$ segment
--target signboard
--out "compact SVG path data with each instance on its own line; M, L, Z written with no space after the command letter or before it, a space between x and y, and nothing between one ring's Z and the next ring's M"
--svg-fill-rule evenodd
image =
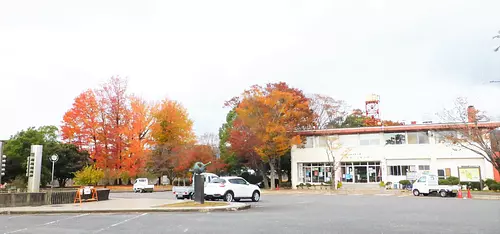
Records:
M478 167L460 167L458 168L459 174L459 178L461 182L481 182L480 168Z

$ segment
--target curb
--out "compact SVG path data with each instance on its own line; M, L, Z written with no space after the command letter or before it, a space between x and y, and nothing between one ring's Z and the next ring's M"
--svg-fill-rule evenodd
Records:
M149 208L127 209L106 209L98 210L100 209L88 210L41 210L37 211L31 210L12 210L0 211L0 215L25 214L64 214L87 213L135 213L139 212L158 213L184 212L225 212L245 210L252 208L250 204L243 204L245 205L231 206L214 207L210 207L198 208L194 207L162 208Z
M110 190L110 193L134 193L133 191L123 190ZM153 193L162 192L170 192L173 190L153 190Z

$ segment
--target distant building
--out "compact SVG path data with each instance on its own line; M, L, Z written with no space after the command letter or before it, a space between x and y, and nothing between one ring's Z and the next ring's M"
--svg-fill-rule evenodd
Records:
M465 166L476 166L480 167L482 179L494 178L494 167L480 155L465 149L447 143L445 136L454 132L450 124L430 124L377 127L351 128L304 131L300 134L306 136L307 142L302 147L293 146L291 155L292 171L292 188L301 183L319 184L331 181L330 161L326 153L327 145L327 139L330 137L341 145L341 148L335 151L336 159L341 161L336 174L336 180L340 180L344 183L378 184L380 181L396 183L407 178L408 173L417 174L428 173L435 174L442 178L453 176L458 177L458 167ZM483 122L477 124L481 128L495 129L500 127L500 122ZM339 155L346 149L351 150L341 160Z

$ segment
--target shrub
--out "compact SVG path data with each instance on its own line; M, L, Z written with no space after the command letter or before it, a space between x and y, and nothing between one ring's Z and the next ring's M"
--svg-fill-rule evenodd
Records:
M83 185L81 186L88 185L95 185L104 178L104 173L101 169L97 169L93 166L86 166L81 170L74 173L75 174L75 178L74 179L75 185Z
M439 179L438 182L439 185L450 185L448 180L446 179Z
M412 183L408 180L400 180L399 183L400 184L404 186L410 185Z
M342 181L339 181L337 184L337 189L340 189L342 186Z
M451 177L449 177L446 179L449 183L449 185L457 185L461 182L460 181L458 177L449 176Z
M494 191L500 191L500 183L495 183L497 182L493 183L488 186L489 190Z
M460 185L467 185L470 189L475 190L480 190L480 182L460 182Z
M385 182L384 181L380 181L379 186L381 187L385 187Z
M489 188L491 188L491 185L496 184L498 183L494 180L492 179L486 179L484 182L485 185Z

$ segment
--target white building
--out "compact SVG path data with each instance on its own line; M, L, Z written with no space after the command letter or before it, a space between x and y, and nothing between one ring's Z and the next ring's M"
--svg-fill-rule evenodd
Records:
M407 172L414 174L428 173L435 174L442 178L450 176L458 177L458 167L467 166L479 166L482 179L494 178L494 167L480 155L465 149L453 146L445 141L445 136L453 133L451 126L446 124L426 124L424 125L411 125L380 127L349 128L341 129L313 130L301 132L307 139L306 143L300 147L293 146L291 156L292 188L301 183L319 184L330 181L332 177L329 166L333 160L327 156L327 138L337 143L339 148L334 151L335 159L339 162L335 178L343 183L377 184L381 181L396 183L407 178ZM500 122L478 123L480 128L494 129L500 127Z

